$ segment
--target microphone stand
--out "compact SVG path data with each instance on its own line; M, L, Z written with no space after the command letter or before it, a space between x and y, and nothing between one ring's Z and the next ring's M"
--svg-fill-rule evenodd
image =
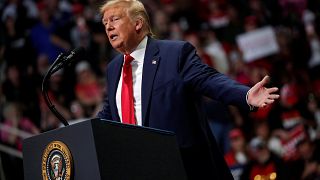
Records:
M62 68L64 68L63 67L65 63L65 58L62 52L56 59L55 61L50 67L48 71L44 77L42 84L42 94L46 103L46 104L50 110L64 125L64 126L68 126L69 124L65 118L61 115L52 103L48 95L48 83L51 76L53 74Z

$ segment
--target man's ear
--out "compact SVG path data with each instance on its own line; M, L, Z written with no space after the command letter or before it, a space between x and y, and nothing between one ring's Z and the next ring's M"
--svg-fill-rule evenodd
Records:
M143 22L142 18L137 18L135 22L135 27L136 31L140 31L141 30L143 26Z

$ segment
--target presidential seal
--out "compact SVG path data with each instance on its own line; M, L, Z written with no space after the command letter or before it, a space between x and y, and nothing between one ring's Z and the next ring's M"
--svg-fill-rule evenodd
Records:
M73 165L71 153L68 148L63 142L59 141L54 141L50 143L49 143L45 149L43 153L42 160L42 174L43 180L69 180L71 179L72 171L72 163Z

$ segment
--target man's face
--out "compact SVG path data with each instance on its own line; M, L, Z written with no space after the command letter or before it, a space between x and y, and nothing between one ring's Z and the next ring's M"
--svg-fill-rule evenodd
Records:
M104 23L106 33L111 44L115 49L123 53L131 53L132 50L137 46L140 41L139 40L138 31L141 29L137 22L133 21L128 15L127 11L123 8L119 7L113 7L115 8L110 8L105 11L103 17L103 25Z

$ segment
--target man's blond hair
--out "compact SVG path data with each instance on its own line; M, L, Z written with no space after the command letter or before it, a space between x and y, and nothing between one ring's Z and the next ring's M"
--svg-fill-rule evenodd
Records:
M143 4L138 0L109 0L100 7L100 12L102 15L102 17L104 13L107 9L115 7L120 7L126 9L129 16L132 20L139 18L143 21L143 31L147 34L145 35L153 36L153 35L150 23L149 17L145 8Z

